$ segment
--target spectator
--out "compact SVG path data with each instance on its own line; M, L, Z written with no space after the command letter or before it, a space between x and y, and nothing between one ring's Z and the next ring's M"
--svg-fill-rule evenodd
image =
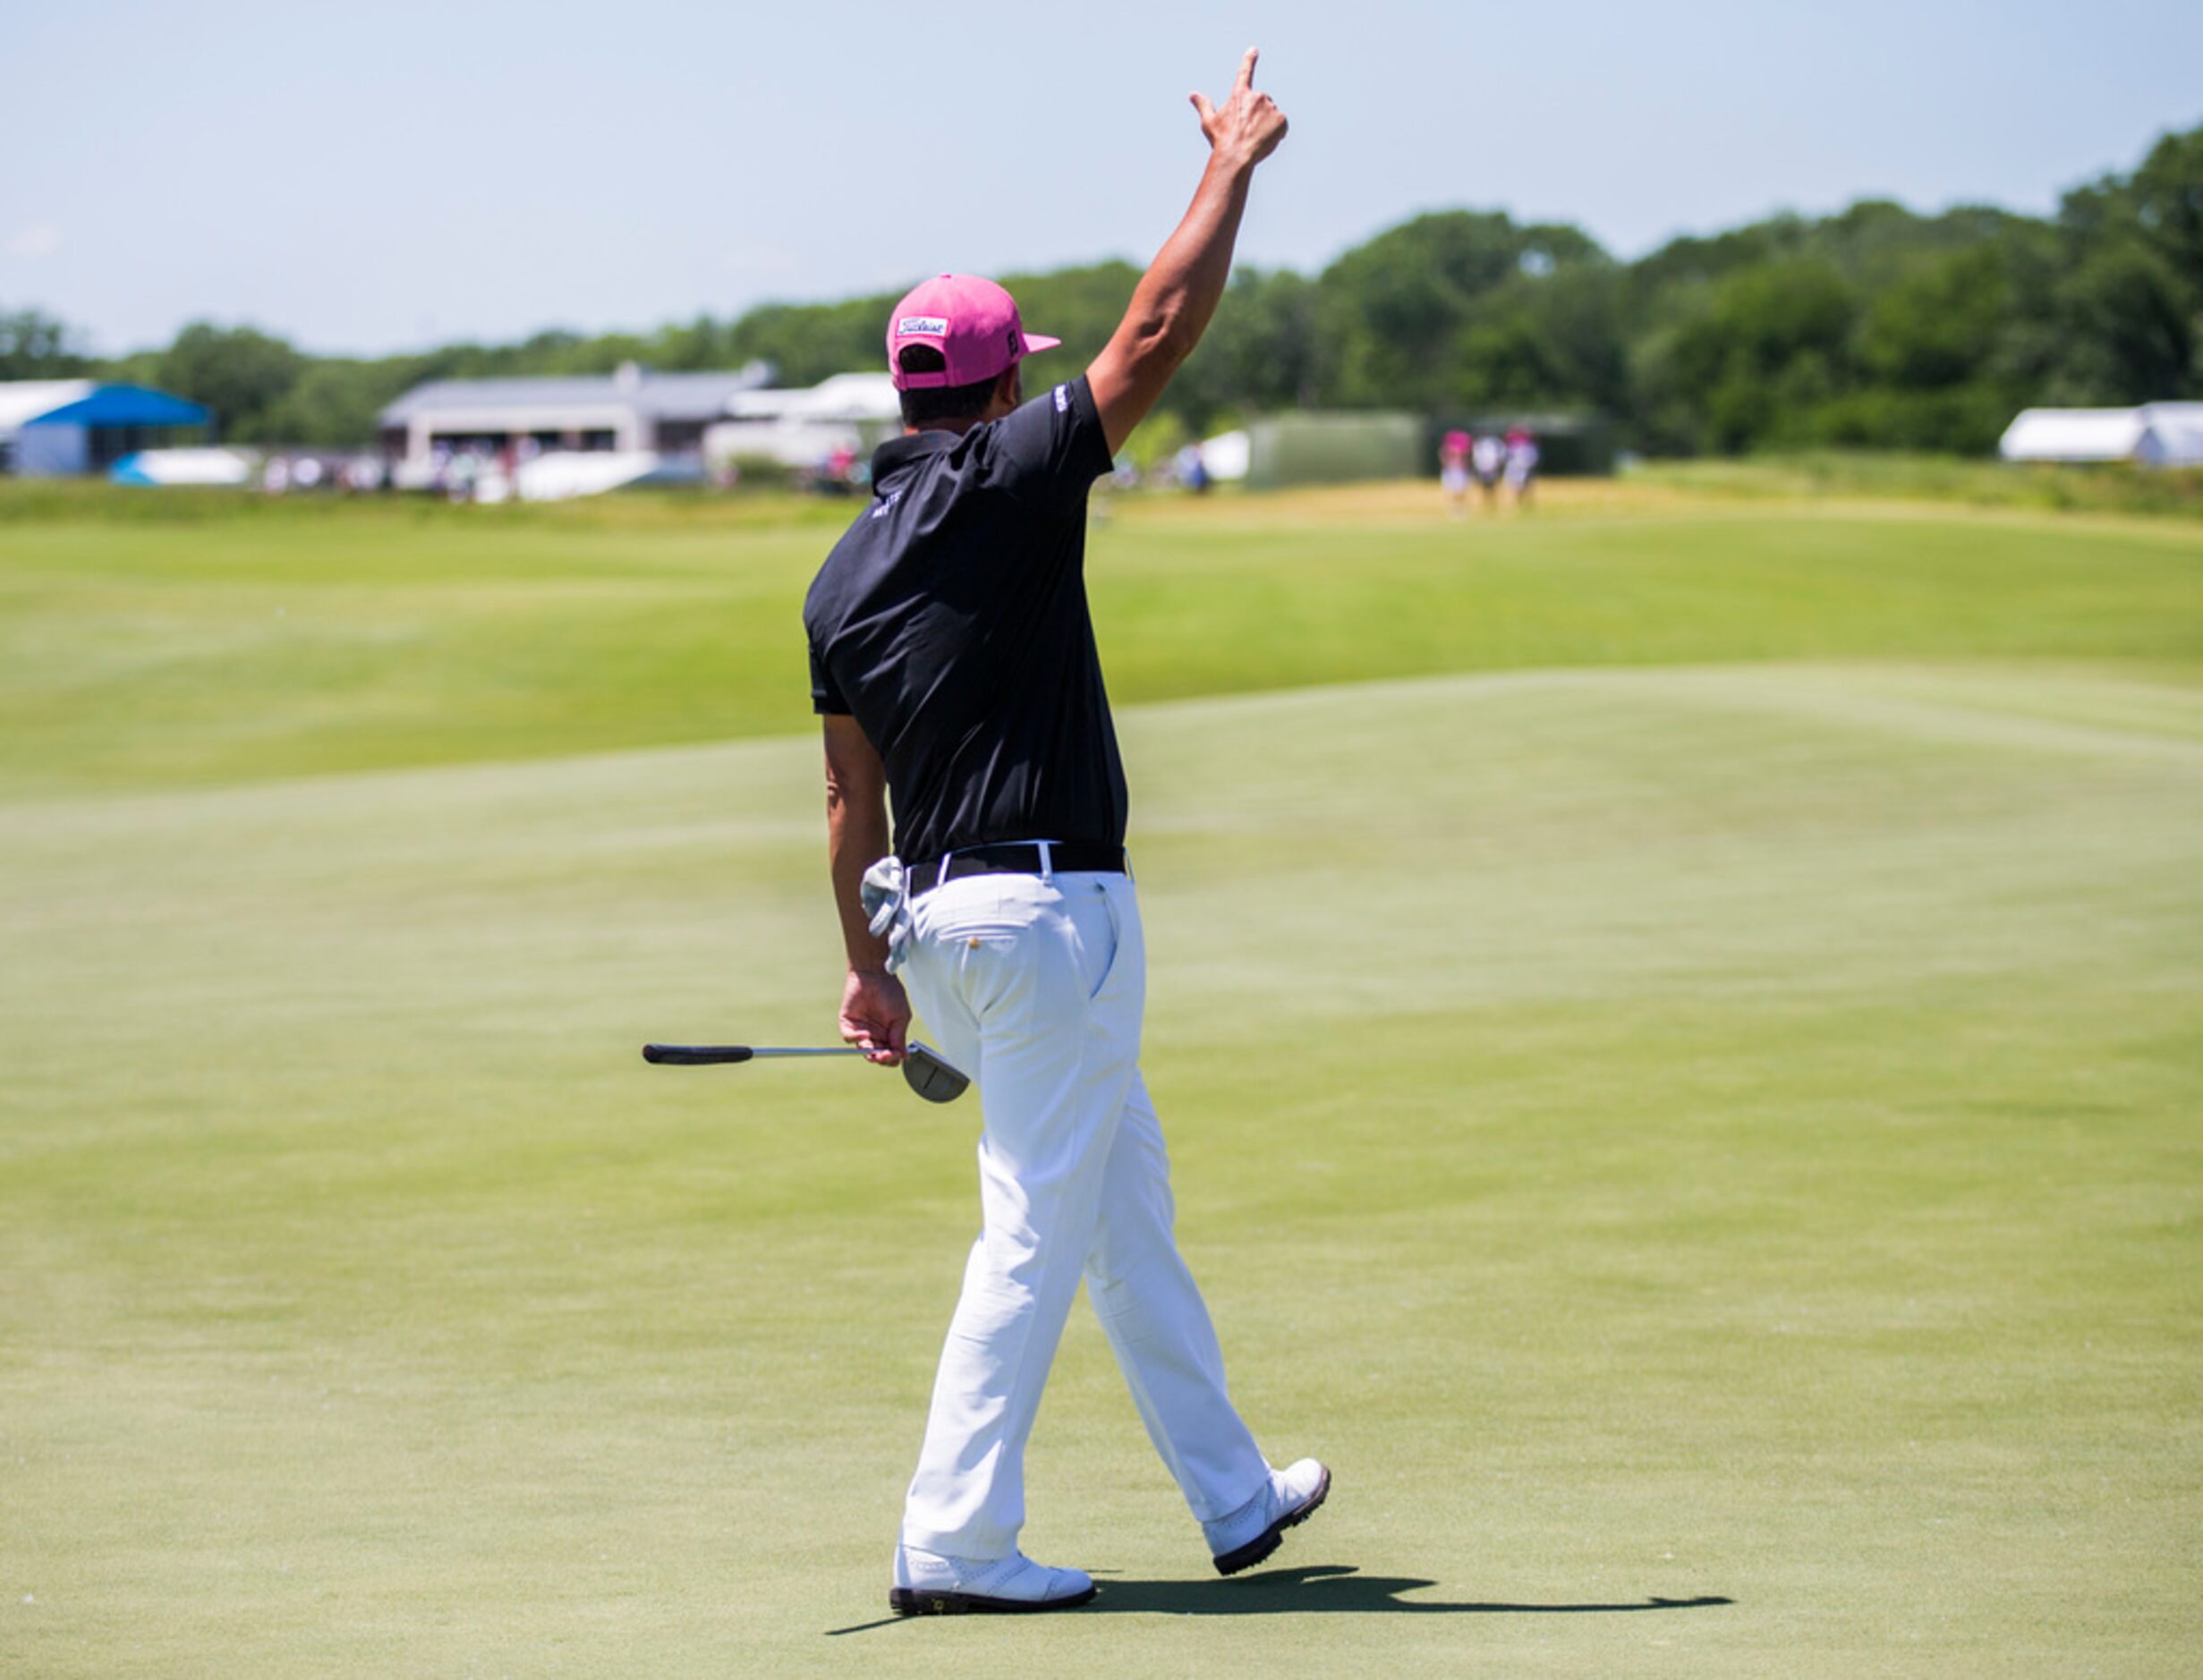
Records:
M1446 431L1442 439L1440 448L1441 479L1450 515L1457 520L1466 517L1470 479L1469 462L1472 443L1466 430L1455 428Z
M1189 441L1178 452L1175 459L1177 473L1181 485L1197 495L1205 494L1212 484L1200 444Z
M1505 476L1507 485L1518 511L1526 511L1530 504L1534 478L1539 457L1539 450L1533 433L1524 427L1517 426L1507 433Z
M1497 434L1486 433L1476 437L1471 453L1471 466L1487 513L1496 511L1497 489L1506 458L1506 447Z

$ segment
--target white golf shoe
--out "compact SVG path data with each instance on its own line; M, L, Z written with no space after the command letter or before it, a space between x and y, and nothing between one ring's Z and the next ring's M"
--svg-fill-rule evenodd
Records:
M952 1557L899 1544L896 1553L889 1607L899 1616L1040 1612L1081 1606L1095 1597L1097 1590L1090 1576L1079 1570L1042 1566L1018 1553L999 1560L973 1560Z
M1302 1459L1282 1471L1272 1470L1268 1486L1237 1511L1203 1525L1219 1574L1229 1576L1252 1567L1275 1552L1282 1542L1284 1531L1306 1520L1326 1499L1331 1481L1330 1470L1314 1459Z

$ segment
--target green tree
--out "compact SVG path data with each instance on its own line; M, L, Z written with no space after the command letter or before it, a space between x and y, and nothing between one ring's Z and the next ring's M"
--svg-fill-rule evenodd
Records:
M1470 407L1546 406L1567 401L1568 378L1556 350L1530 310L1518 309L1468 323L1456 335L1451 360L1454 370L1448 382L1459 403Z
M1475 301L1450 351L1446 381L1456 403L1471 407L1587 408L1612 415L1624 412L1629 399L1622 272L1613 265L1585 262L1547 274L1520 274Z
M1979 246L1955 251L1891 286L1868 306L1861 335L1861 358L1867 369L1891 386L1920 389L1950 386L1977 377L1990 361L2008 326L2012 290L2002 255L1995 247Z
M1289 271L1237 270L1207 336L1158 407L1173 429L1201 435L1230 417L1297 406L1578 407L1608 415L1634 446L1663 453L1824 443L1986 451L2013 409L2031 402L2116 403L2203 394L2203 127L2160 138L2130 174L2111 174L2066 193L2054 223L1976 205L1923 216L1891 201L1867 199L1817 220L1786 213L1711 234L1683 236L1629 265L1615 263L1580 229L1463 209L1421 216L1377 234L1312 279ZM586 335L553 327L511 344L459 344L381 360L311 358L255 329L194 323L166 349L92 364L64 324L32 310L0 316L0 378L89 372L166 386L212 404L231 437L335 444L368 442L379 407L424 379L602 373L628 360L667 369L736 367L763 358L792 386L882 364L882 327L900 289L826 303L769 303L722 322L704 314L649 331ZM1031 374L1035 386L1085 368L1116 327L1140 271L1120 260L1006 277L1033 326L1066 341Z
M155 364L155 381L163 388L212 408L222 436L236 441L278 441L268 426L272 412L302 377L309 360L285 342L249 327L224 328L204 321L188 324Z
M1546 276L1609 259L1595 242L1574 226L1515 224L1505 213L1454 211L1416 217L1339 259L1320 278L1320 319L1325 343L1335 357L1323 380L1325 399L1352 407L1445 407L1461 402L1459 365L1445 352L1473 318L1475 303L1519 275Z
M1195 429L1206 432L1226 415L1314 405L1317 399L1321 369L1316 325L1316 289L1308 280L1289 271L1264 272L1246 267L1237 269L1206 335L1166 392L1165 405L1183 415Z
M1635 262L1628 270L1627 300L1629 315L1646 327L1671 325L1702 304L1719 283L1739 270L1801 253L1808 237L1808 225L1795 216L1782 216L1711 235L1683 235Z
M75 332L64 322L32 308L0 313L0 380L30 380L79 378L93 365L81 349Z
M1816 258L1791 258L1737 269L1714 288L1701 312L1660 343L1658 354L1638 366L1664 443L1733 453L1807 436L1804 412L1841 387L1850 369L1850 343L1859 306L1854 291L1830 263Z
M2054 367L2047 395L2054 401L2123 404L2185 395L2192 387L2197 326L2192 293L2165 258L2139 241L2122 240L2093 251L2062 282L2057 293L2058 323L2064 349Z
M759 358L773 364L782 385L804 386L842 371L884 366L884 327L887 315L899 293L823 304L766 304L750 310L733 324L727 337L732 364L739 365Z
M2119 403L2193 395L2203 384L2203 128L2161 138L2131 175L2109 174L2065 194L2057 216L2063 257L2030 345L2049 400Z
M2128 189L2133 220L2149 243L2184 282L2191 294L2203 290L2203 127L2161 137L2135 172Z
M299 377L263 413L255 429L259 440L336 448L363 446L376 440L379 411L419 381L413 377L412 358L366 361L333 358L310 361Z

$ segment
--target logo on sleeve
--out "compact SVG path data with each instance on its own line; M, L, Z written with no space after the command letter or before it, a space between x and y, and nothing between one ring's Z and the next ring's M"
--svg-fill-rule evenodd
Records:
M1059 413L1067 412L1069 405L1067 386L1059 385L1054 388L1054 405Z
M897 328L897 336L927 335L931 336L946 336L949 326L945 318L923 316L900 318Z

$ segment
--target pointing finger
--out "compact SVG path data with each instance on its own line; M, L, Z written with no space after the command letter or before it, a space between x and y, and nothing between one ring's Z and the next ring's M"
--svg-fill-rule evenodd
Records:
M1246 91L1251 89L1253 76L1259 56L1259 48L1250 47L1244 56L1235 84L1235 91Z

